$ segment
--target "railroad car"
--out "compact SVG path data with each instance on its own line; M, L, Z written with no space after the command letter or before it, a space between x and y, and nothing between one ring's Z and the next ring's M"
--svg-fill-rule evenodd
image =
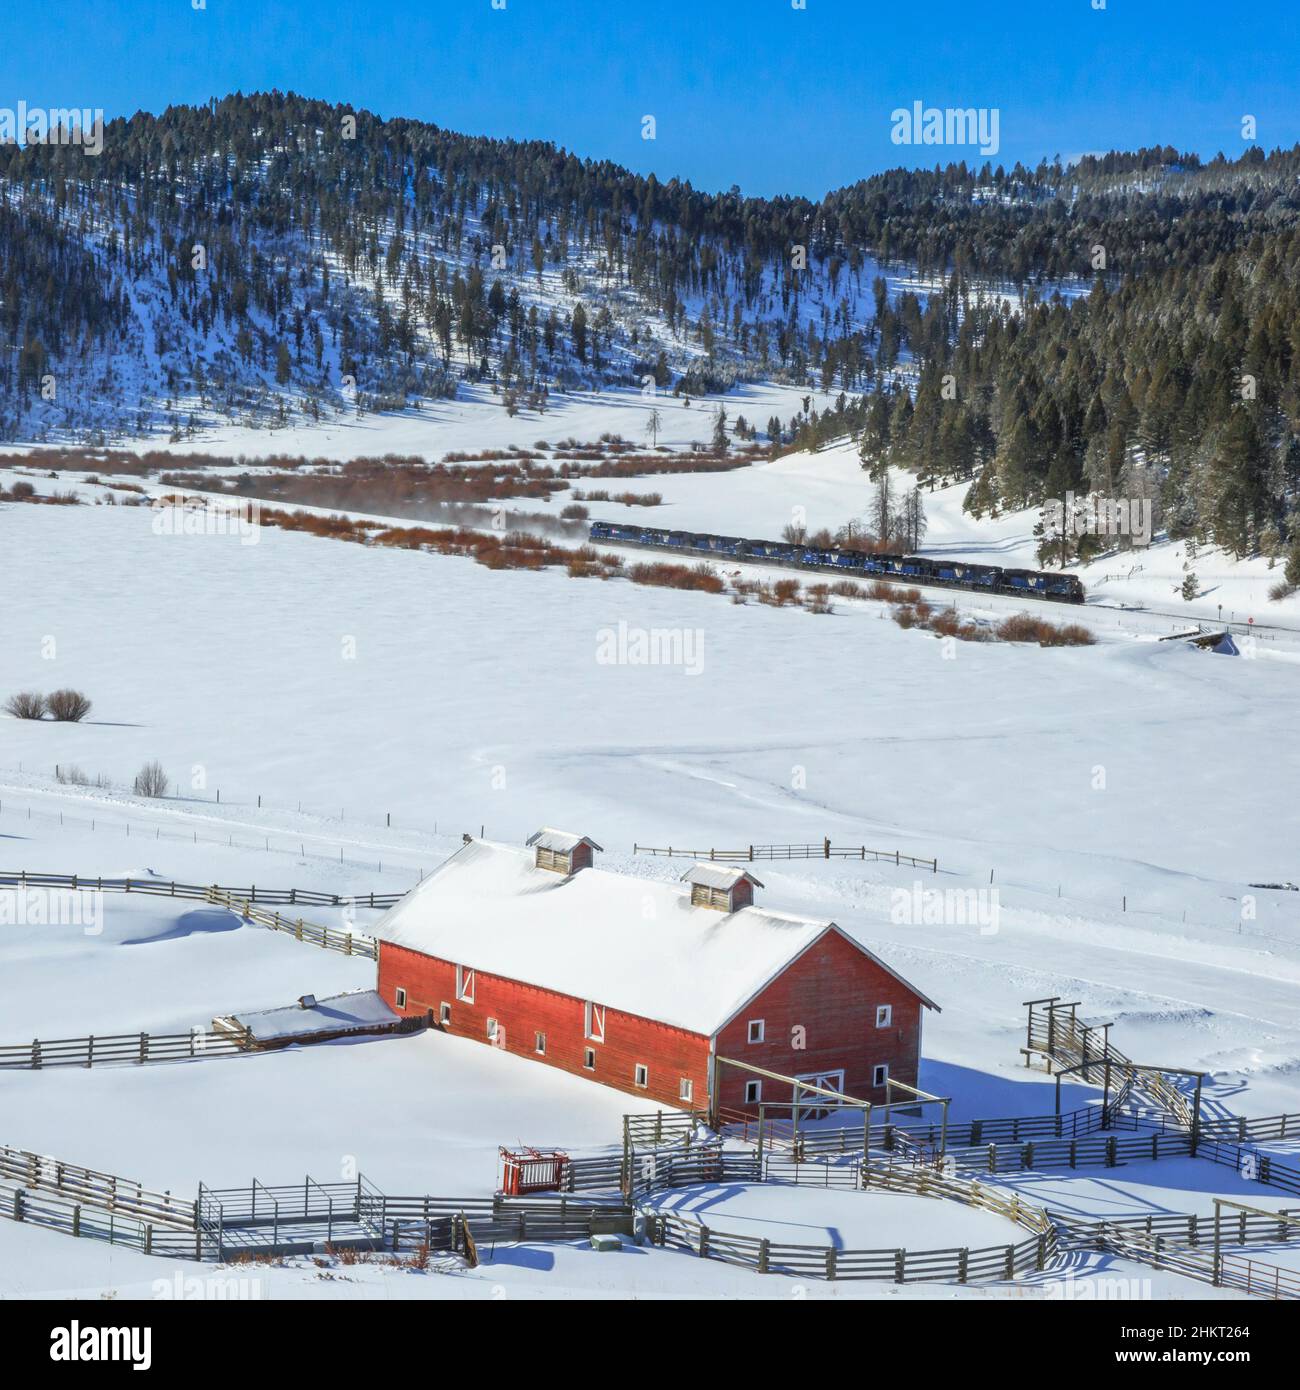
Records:
M826 570L984 592L995 592L1047 601L1081 603L1086 599L1083 585L1076 575L1057 572L1050 573L899 554L868 554L848 548L819 549L796 543L652 528L596 521L590 527L590 541L634 545L740 559L808 570Z

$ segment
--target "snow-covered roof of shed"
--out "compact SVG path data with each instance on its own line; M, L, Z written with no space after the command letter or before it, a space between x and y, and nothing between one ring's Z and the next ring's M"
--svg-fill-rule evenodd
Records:
M601 851L602 847L588 837L548 827L544 827L532 834L526 842L528 846L535 846L557 853L571 853L579 844L586 843L594 850Z
M372 929L379 939L487 973L535 985L709 1036L723 1026L741 1007L835 924L751 907L725 914L692 905L689 893L674 884L594 868L563 878L537 868L532 854L513 846L472 839L382 916Z
M765 886L745 869L705 862L699 862L694 865L681 876L681 881L717 889L729 890L742 879L748 879L756 888Z
M265 1041L332 1030L346 1031L399 1022L401 1017L375 990L356 990L318 1000L311 1007L293 1005L258 1011L241 1012L234 1016L237 1022L250 1029L255 1040Z

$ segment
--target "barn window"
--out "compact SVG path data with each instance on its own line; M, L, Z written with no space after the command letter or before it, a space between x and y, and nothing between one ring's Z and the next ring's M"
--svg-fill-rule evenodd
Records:
M441 1002L439 1008L439 1015L440 1023L445 1026L450 1024L451 1020L451 1005L447 1002Z
M634 1074L635 1084L639 1087L644 1088L648 1086L648 1066L644 1064L636 1064Z
M545 1055L546 1049L546 1035L542 1032L535 1032L535 1052L540 1055Z
M585 1069L594 1071L596 1066L596 1055L595 1050L591 1048L587 1048L584 1052L584 1067Z
M759 1019L755 1020L750 1020L748 1024L748 1042L752 1044L763 1043L765 1036L765 1020Z
M761 1098L761 1082L757 1080L750 1080L745 1083L745 1103L750 1104L760 1103Z
M878 1064L873 1069L873 1078L872 1083L873 1087L884 1087L888 1079L888 1064Z
M401 987L395 987L395 998L396 1006L401 1009L405 1008L407 1004L407 992L405 988Z
M679 1097L682 1101L690 1102L693 1100L693 1081L689 1078L680 1078Z
M876 1010L876 1028L882 1028L889 1027L892 1022L892 1005L879 1005Z
M456 966L456 996L458 1000L471 1003L475 1002L475 971L461 966Z
M584 1036L589 1040L596 1042L605 1042L605 1008L588 1001L584 1006Z
M489 1040L496 1040L498 1029L498 1021L494 1018L488 1018L486 1022L486 1033Z

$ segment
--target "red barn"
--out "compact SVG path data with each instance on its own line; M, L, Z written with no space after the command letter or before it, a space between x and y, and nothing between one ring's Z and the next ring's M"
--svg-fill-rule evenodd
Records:
M837 925L755 907L754 890L764 885L743 869L699 863L681 877L689 891L674 884L590 867L596 843L586 837L546 828L529 839L530 850L473 839L383 916L374 930L379 939L378 986L381 996L404 1015L431 1013L441 1028L630 1092L656 1104L703 1108L708 1104L714 1054L883 1103L887 1076L916 1086L924 1009L938 1007ZM792 1101L790 1089L732 1068L720 1068L718 1107L739 1112L765 1101Z

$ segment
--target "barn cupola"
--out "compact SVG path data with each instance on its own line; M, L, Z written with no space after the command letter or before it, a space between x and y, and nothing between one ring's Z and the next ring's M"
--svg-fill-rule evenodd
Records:
M545 826L528 838L527 845L535 848L535 863L538 868L566 875L571 874L591 865L593 861L593 852L603 850L591 838L551 828Z
M764 886L746 870L709 863L697 863L682 876L682 881L691 884L691 905L730 913L751 905L753 901L753 889Z

